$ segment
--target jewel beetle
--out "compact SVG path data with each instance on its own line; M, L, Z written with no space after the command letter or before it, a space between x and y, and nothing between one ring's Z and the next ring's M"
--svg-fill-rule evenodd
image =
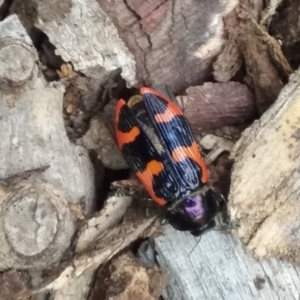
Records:
M216 192L207 186L208 180L208 170L197 145L190 125L180 108L167 95L149 87L141 87L138 94L130 98L127 102L121 98L117 102L115 109L115 132L117 143L130 168L134 171L152 199L160 206L167 208L166 220L178 231L189 231L196 236L215 225L215 216L223 210L226 201L222 194Z

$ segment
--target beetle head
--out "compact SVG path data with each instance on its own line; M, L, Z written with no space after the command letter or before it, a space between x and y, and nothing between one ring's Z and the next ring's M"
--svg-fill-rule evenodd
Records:
M180 231L189 231L194 232L204 230L209 226L214 219L217 214L222 211L226 205L226 200L223 195L212 190L209 189L203 193L200 189L199 193L193 193L193 195L185 197L182 203L172 210L167 214L167 218L170 224L176 229Z

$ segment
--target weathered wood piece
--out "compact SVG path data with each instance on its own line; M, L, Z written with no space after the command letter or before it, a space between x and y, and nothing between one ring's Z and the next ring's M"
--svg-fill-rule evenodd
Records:
M224 19L224 25L228 40L222 52L218 57L213 66L214 70L213 75L216 80L222 82L227 82L239 71L244 60L246 73L245 80L251 87L254 91L256 103L260 114L266 111L271 104L276 100L280 91L288 79L288 77L293 71L282 52L280 45L273 37L269 35L265 28L260 24L261 20L261 16L264 12L267 19L267 11L262 11L263 7L263 2L259 0L257 1L240 0L239 5L229 14Z
M207 82L200 86L193 86L186 89L186 95L176 97L183 110L185 115L194 129L209 129L223 126L241 124L247 120L252 119L256 116L256 109L253 96L247 86L236 82L216 83Z
M29 269L33 268L40 269L48 268L53 264L58 262L70 245L75 230L74 223L74 218L69 208L67 199L63 193L52 185L25 183L7 187L0 200L0 215L1 219L0 230L0 257L1 255L0 270L14 269Z
M32 23L48 35L51 43L57 48L56 53L66 61L72 61L76 71L86 72L94 66L101 66L108 71L121 67L123 76L130 85L145 83L149 84L165 82L171 86L174 92L178 92L190 85L201 84L209 74L213 58L220 52L223 42L223 24L222 17L232 10L237 4L237 0L223 1L171 0L167 1L157 0L149 2L133 0L129 1L85 0L71 0L55 1L50 6L47 0L40 1L33 0L26 2L17 0L14 5L16 13L30 19ZM35 16L30 13L34 7Z
M175 0L167 1L157 0L147 3L137 0L123 1L113 0L115 1L99 0L101 7L112 19L119 30L120 35L134 55L136 63L136 73L138 81L144 80L147 84L164 83L169 85L175 93L181 91L187 86L202 83L209 73L213 58L218 54L221 49L223 42L222 36L223 30L222 16L227 14L237 3L237 1L229 1L201 2L193 0L185 1Z
M76 253L81 253L85 251L94 241L99 240L102 236L104 234L118 223L124 215L130 205L132 200L131 197L110 197L106 202L106 204L99 215L91 218L86 223L81 229L76 247Z
M289 83L282 91L277 101L262 117L259 122L255 123L243 133L242 137L236 145L232 154L235 158L230 197L230 209L233 220L238 221L241 227L237 231L238 235L256 257L260 258L274 257L300 264L299 243L300 239L299 228L299 213L300 209L299 198L299 188L300 184L299 177L300 153L299 127L300 113L300 72L299 70L290 77Z
M0 178L4 179L10 176L24 171L50 165L50 167L39 175L44 181L62 188L71 201L78 203L84 199L83 203L86 207L87 212L92 211L94 194L93 169L86 150L82 147L71 144L65 132L62 114L62 100L64 89L60 83L48 84L41 77L37 77L37 56L30 39L16 16L11 16L1 23L1 39L6 43L1 50L1 54L9 55L1 59L1 69L3 73L0 80L5 91L1 91L0 111L1 115L1 124L2 140L0 147ZM20 57L21 53L25 53L20 60L16 59ZM19 86L20 90L10 89ZM25 85L26 77L30 80ZM11 53L15 55L12 60ZM8 47L12 53L7 51Z
M138 220L141 222L128 222L112 229L100 241L96 241L94 245L90 245L90 249L81 254L76 255L73 259L60 266L55 272L55 277L44 281L40 285L40 287L36 289L36 292L55 291L61 290L65 288L71 287L71 290L74 290L76 284L76 280L81 276L87 275L91 276L101 263L102 265L111 259L111 258L137 239L147 234L152 234L154 229L150 228L155 222L155 218L152 217L144 220Z
M261 262L256 261L245 249L239 240L235 238L230 234L223 233L219 231L211 231L207 233L200 238L196 238L188 234L176 231L169 226L165 226L164 231L164 235L155 239L156 247L159 262L163 269L167 272L169 283L163 296L167 300L197 300L201 299L214 300L224 299L229 300L245 300L298 299L300 291L300 278L299 274L300 268L276 259L265 260ZM194 250L193 249L197 243L199 243Z
M1 263L0 270L11 268L29 268L34 266L38 268L48 267L53 263L58 262L69 245L75 229L74 219L68 205L68 201L79 203L83 199L87 212L91 211L93 204L93 170L85 149L72 145L66 136L61 113L63 90L59 84L50 85L37 75L36 53L27 34L16 16L11 16L0 24L1 87L0 94L0 110L1 114L0 125L2 136L0 147L0 178L7 181L2 193L1 202ZM49 167L41 170L26 174L26 171L45 167Z
M57 83L49 84L38 74L37 61L37 54L28 35L16 15L12 15L0 23L0 128L2 133L0 148L0 172L1 184L0 209L0 236L1 241L0 250L1 261L0 266L1 272L10 269L40 270L50 268L61 260L66 251L70 246L75 230L75 218L69 203L81 203L85 208L86 213L90 213L94 205L94 178L93 169L86 150L81 147L71 144L65 132L62 114L63 85ZM11 291L11 298L17 298L22 289L21 282L18 287ZM5 272L1 277L4 283L8 278ZM34 274L28 278L36 279Z

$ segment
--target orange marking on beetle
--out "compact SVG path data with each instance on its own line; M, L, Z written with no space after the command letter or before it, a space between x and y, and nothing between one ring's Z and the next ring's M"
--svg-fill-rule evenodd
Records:
M163 99L167 102L167 107L165 112L160 114L156 114L155 117L156 122L160 123L164 122L168 122L171 121L174 116L181 116L184 114L183 113L180 108L176 105L169 99L166 96L151 88L146 87L142 87L139 92L143 95L148 93L149 94L153 94Z
M134 141L140 133L140 131L138 127L133 127L130 131L125 133L121 131L118 130L116 133L118 144L119 148L122 148L124 144L134 142Z
M147 93L156 95L157 96L163 99L169 103L170 101L172 104L172 101L167 97L163 94L149 87L141 87L140 90L141 95L147 94Z
M122 107L126 105L126 103L123 99L119 99L116 105L115 110L115 123L116 125L115 124L116 128L119 121L120 112L122 108Z
M174 113L172 112L168 109L163 113L161 114L156 114L155 117L155 121L158 123L162 123L171 121L174 117Z
M178 147L172 151L172 159L176 162L178 162L182 161L187 157L188 157L198 163L198 164L201 168L202 172L201 181L205 184L208 180L208 176L207 167L204 161L201 156L198 148L196 143L194 141L191 146L186 148L187 147Z
M159 204L160 206L164 206L167 202L165 200L156 196L154 191L153 188L153 177L154 175L158 175L162 171L164 167L162 163L158 161L154 160L152 160L147 164L146 169L145 171L141 172L137 172L136 175L140 180L153 200Z
M119 120L120 112L123 106L127 104L126 103L123 99L120 99L117 103L115 111L115 128L116 136L119 148L122 148L124 144L133 142L137 137L140 133L140 132L139 128L135 126L128 132L123 132L119 130L118 129L118 124Z
M164 167L162 163L158 161L154 160L153 160L148 163L147 162L147 166L146 169L153 175L159 175L163 169Z
M171 121L174 116L182 116L183 114L179 107L174 104L175 103L169 102L167 107L164 113L158 114L155 115L155 118L156 122L160 123L167 122Z

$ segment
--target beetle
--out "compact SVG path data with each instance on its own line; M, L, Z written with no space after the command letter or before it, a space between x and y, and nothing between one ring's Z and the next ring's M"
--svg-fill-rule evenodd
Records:
M159 205L167 209L166 220L176 229L180 231L189 231L193 236L198 236L206 230L215 226L215 216L222 211L226 202L224 196L208 187L208 170L197 145L190 125L182 111L168 96L150 87L140 87L139 94L130 98L127 102L121 98L117 101L115 109L115 134L118 146L129 166L134 172L145 188L152 199Z

